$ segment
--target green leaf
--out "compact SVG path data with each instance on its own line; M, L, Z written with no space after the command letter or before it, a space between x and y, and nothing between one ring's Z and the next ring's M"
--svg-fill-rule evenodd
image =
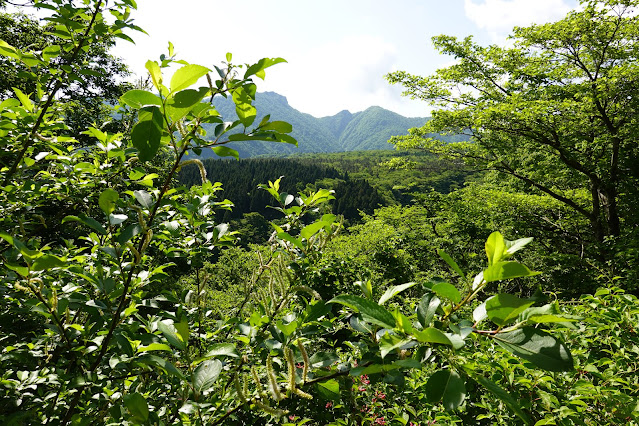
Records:
M194 64L190 64L182 67L177 70L176 71L171 78L170 87L171 94L187 88L196 83L199 79L207 74L211 70L203 66Z
M154 86L162 93L162 75L161 70L157 62L148 60L145 65L146 69L148 70L153 82Z
M435 293L440 297L445 298L450 300L454 303L459 303L461 300L461 295L458 289L457 289L451 284L444 282L438 282L431 287L431 291Z
M269 122L262 126L260 126L261 130L271 130L282 133L289 133L293 131L292 125L286 122L282 121L272 121L274 122Z
M403 339L387 331L379 340L379 345L381 353L381 357L384 358L389 353L410 343L412 341L409 339Z
M120 97L120 102L131 107L135 109L140 109L145 106L152 105L162 106L162 100L156 95L148 91L136 89L128 91Z
M238 87L233 93L232 98L236 108L236 113L240 121L244 127L248 127L252 124L256 117L257 112L256 108L252 106L253 98L245 91L243 87Z
M437 252L440 257L461 277L465 276L463 272L456 262L446 253L442 250L438 248Z
M160 368L165 371L165 372L182 380L186 379L181 371L168 361L162 358L155 355L148 354L144 354L138 358L139 361L148 365L153 365Z
M349 307L357 311L362 314L364 320L383 327L391 329L395 328L395 319L392 314L381 306L371 300L356 296L350 295L339 295L327 303L338 303Z
M413 335L419 342L426 343L432 343L450 345L452 346L452 342L443 332L436 328L430 327L422 330L413 330Z
M46 270L54 268L61 268L67 266L67 261L63 259L56 256L52 255L45 254L45 255L38 257L31 266L31 270L35 271L39 271Z
M29 97L20 90L18 88L12 87L13 90L23 106L27 111L32 112L34 108L32 103Z
M464 402L466 394L465 386L464 382L456 372L449 370L439 370L430 377L426 384L426 396L429 402L434 403L441 401L444 407L447 411L451 411L457 408Z
M153 198L151 194L144 190L135 190L133 193L136 199L143 207L147 209L151 209L153 206L153 202L154 204Z
M216 155L220 157L233 157L238 160L239 160L239 153L235 150L231 148L224 146L213 146L211 148Z
M246 79L253 75L257 75L259 78L264 79L264 71L265 69L278 63L287 62L282 58L262 58L256 63L250 66L245 73L244 79Z
M529 237L527 238L523 238L512 241L505 240L506 250L504 258L512 256L513 254L521 249L528 244L533 241L533 237Z
M531 271L524 265L514 261L507 261L505 262L497 262L492 264L483 271L483 278L486 282L490 282L522 277L538 275L540 272Z
M180 120L186 116L190 112L196 109L195 108L204 97L209 93L209 88L203 87L197 90L189 89L178 92L171 98L169 100L166 105L166 110L171 120L176 121Z
M470 365L464 365L464 368L471 378L479 383L506 404L511 411L515 413L526 425L531 425L532 421L528 415L523 410L520 404L508 392L492 381L486 378L479 373Z
M186 343L178 331L175 325L162 321L157 323L160 331L171 345L181 350L186 350Z
M42 56L45 61L48 62L53 58L60 56L61 52L61 47L58 45L50 45L45 48L42 52Z
M435 294L431 292L427 292L422 298L419 303L417 307L417 316L419 321L423 327L429 326L434 317L435 314L440 305L441 301Z
M146 346L140 346L137 348L137 352L140 353L151 351L167 351L171 352L172 351L171 347L165 344L161 343L152 343Z
M234 345L230 343L219 343L211 345L209 350L206 355L208 357L221 356L240 357Z
M130 413L135 421L139 423L146 422L149 416L149 411L147 403L145 399L141 394L136 392L132 394L128 394L123 397L124 402L127 409Z
M388 288L385 292L380 298L378 304L383 305L391 298L407 289L412 287L417 284L415 282L406 283Z
M327 400L336 401L340 401L340 393L339 382L333 379L324 382L320 382L316 384L316 388L320 397Z
M107 188L100 194L98 202L99 206L103 212L107 215L111 214L115 209L115 204L119 197L118 192L111 188Z
M503 257L504 253L506 249L506 245L503 237L501 233L497 232L493 232L488 238L485 244L485 248L488 259L489 265L500 261Z
M321 221L317 221L306 226L300 231L300 236L303 238L308 240L310 238L318 232L318 231L322 229L329 224L325 222Z
M29 273L29 268L24 266L15 265L8 263L5 262L5 266L9 269L12 270L20 275L24 277L27 277Z
M571 354L565 344L546 332L542 330L530 327L523 327L523 328L504 333L498 333L492 336L498 344L512 353L524 359L545 370L558 372L565 371L572 371L574 366L574 362Z
M207 360L199 364L193 373L192 380L193 386L196 391L200 393L211 388L217 379L222 369L222 363L216 359L211 360Z
M141 161L148 161L154 158L159 148L163 129L163 117L159 107L155 106L145 106L139 112L139 121L133 128L131 132L131 138L133 145L139 152L138 156Z
M501 293L490 298L486 301L486 312L488 316L497 326L501 327L510 322L514 321L519 315L521 313L534 304L534 300L525 299L521 299L513 295L505 293Z

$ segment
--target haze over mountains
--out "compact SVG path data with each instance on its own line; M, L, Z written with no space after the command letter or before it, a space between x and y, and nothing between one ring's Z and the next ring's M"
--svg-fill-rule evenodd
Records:
M267 113L271 115L271 120L286 121L293 126L292 136L296 138L299 146L266 142L240 142L227 145L238 151L241 158L263 155L285 155L299 153L315 153L369 150L390 150L394 147L386 141L392 136L406 134L409 128L422 126L429 118L408 118L378 106L371 107L363 111L354 113L344 110L333 116L317 118L297 110L290 106L285 97L273 92L257 93L255 104L258 112L257 123ZM223 99L215 103L217 110L225 117L236 117L234 105L231 100ZM213 157L211 150L203 150L202 157Z

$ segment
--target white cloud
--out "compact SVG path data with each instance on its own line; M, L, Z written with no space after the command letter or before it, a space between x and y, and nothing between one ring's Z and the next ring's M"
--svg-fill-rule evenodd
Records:
M525 26L535 23L540 24L560 19L573 9L575 1L569 0L464 0L465 15L479 27L494 34L501 33L509 33L514 26Z

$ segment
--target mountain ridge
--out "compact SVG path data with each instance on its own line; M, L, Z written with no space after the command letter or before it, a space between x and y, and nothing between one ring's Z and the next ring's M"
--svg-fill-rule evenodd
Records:
M254 105L258 112L256 122L259 122L268 112L271 120L286 121L293 126L292 136L298 140L298 148L292 145L258 141L229 143L227 146L238 151L240 157L288 155L298 153L315 153L344 152L360 150L391 150L395 148L387 142L391 136L407 134L409 128L422 126L429 118L409 118L377 106L373 106L361 111L353 113L345 109L332 116L316 117L291 107L286 97L274 92L261 92L256 94ZM235 106L230 99L215 99L214 105L222 116L236 119ZM208 150L203 150L201 157L206 158L215 156ZM207 128L207 133L213 134L212 128Z

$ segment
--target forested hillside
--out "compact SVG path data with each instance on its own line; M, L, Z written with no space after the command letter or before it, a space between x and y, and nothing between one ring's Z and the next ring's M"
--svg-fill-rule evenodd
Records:
M506 46L481 46L470 38L434 37L434 47L455 60L428 77L397 71L385 76L409 95L435 106L431 119L407 119L378 107L318 119L292 109L281 95L258 92L258 85L287 62L282 58L263 58L250 64L235 64L230 52L214 66L188 62L170 43L159 59L146 62L148 80L123 82L128 66L109 54L116 40L133 41L142 30L133 21L137 6L134 0L42 0L24 5L0 0L0 9L37 11L37 18L6 12L0 16L0 321L0 425L434 425L639 425L639 166L639 17L637 0L585 1L558 22L515 28ZM210 20L228 19L240 25L276 25L280 22L244 22L244 9L227 8ZM398 151L375 151L389 134ZM278 158L239 159L241 154L278 154ZM287 156L296 145L303 155Z
M354 113L343 111L334 116L319 118L298 111L290 106L285 97L273 92L256 93L255 107L264 114L258 114L256 120L260 121L267 112L272 120L282 120L293 125L292 135L299 141L298 147L288 146L278 146L264 142L256 141L246 144L231 143L229 146L237 150L242 158L263 155L282 155L300 153L318 153L366 150L388 150L393 148L387 142L391 136L405 134L409 128L420 127L426 122L427 118L407 118L379 107L371 107L363 111ZM221 98L214 103L216 107L223 116L232 117L236 116L235 106L230 99ZM204 152L201 157L206 158L212 154ZM450 136L443 139L450 140Z

